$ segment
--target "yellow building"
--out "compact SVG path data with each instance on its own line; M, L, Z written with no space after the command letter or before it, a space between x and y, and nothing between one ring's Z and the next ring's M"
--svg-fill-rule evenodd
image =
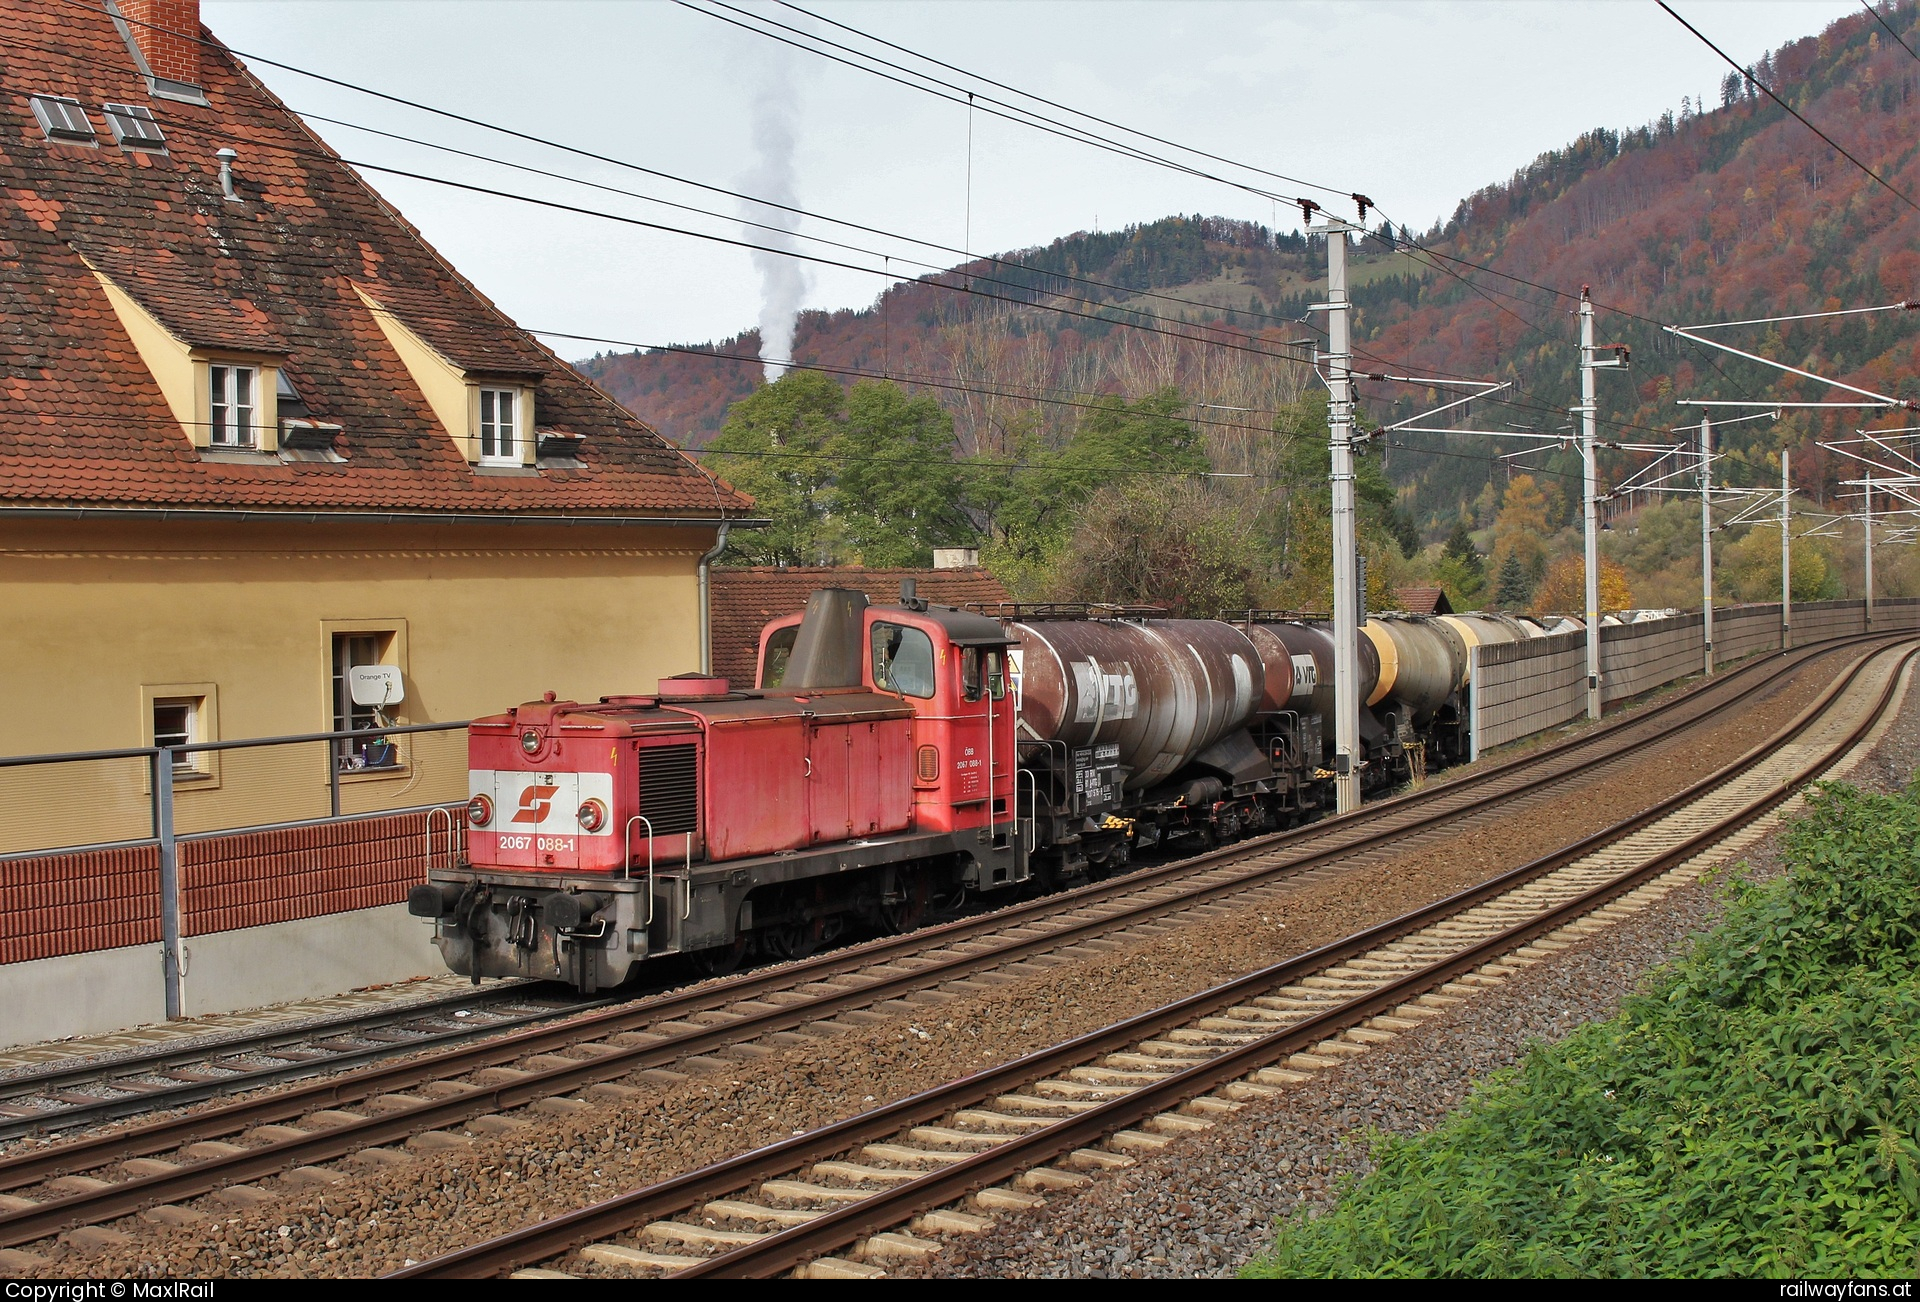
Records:
M469 718L551 691L575 698L649 689L658 677L699 667L703 651L700 571L724 523L749 507L504 316L200 26L193 0L126 0L108 11L7 1L0 9L12 94L0 116L0 662L11 691L0 721L0 757L361 729L366 741L192 755L177 768L181 831L324 815L335 784L345 809L391 808L465 796L458 734L381 738L379 727ZM146 775L124 761L56 772L0 770L0 852L147 835ZM386 683L383 706L356 702L353 679Z

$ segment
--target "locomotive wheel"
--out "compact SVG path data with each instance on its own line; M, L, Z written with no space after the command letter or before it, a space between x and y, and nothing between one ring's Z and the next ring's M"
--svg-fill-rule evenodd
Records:
M763 942L772 955L778 959L792 961L809 957L821 944L824 937L824 928L820 918L799 923L769 928L762 933Z
M881 927L890 934L903 934L919 927L927 915L931 893L931 888L927 873L917 869L902 869L896 874L895 887L900 898L892 901L883 900L879 909Z
M730 944L693 952L689 958L696 971L706 977L716 977L730 974L738 969L747 956L751 946L749 933L743 932Z

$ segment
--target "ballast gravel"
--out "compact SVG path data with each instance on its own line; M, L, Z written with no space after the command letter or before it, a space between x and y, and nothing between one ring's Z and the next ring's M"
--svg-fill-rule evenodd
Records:
M993 1228L977 1236L950 1239L945 1253L891 1270L899 1276L1046 1278L1183 1278L1230 1276L1270 1244L1275 1220L1301 1211L1316 1215L1336 1201L1343 1182L1368 1171L1368 1135L1374 1131L1403 1135L1428 1130L1447 1118L1489 1074L1518 1062L1532 1042L1557 1042L1586 1022L1610 1017L1654 967L1684 952L1717 916L1725 887L1712 879L1678 888L1658 904L1518 975L1394 1041L1248 1108L1211 1131L1186 1138L1073 1196L1056 1195L1033 1213L1001 1215ZM1912 687L1897 720L1845 780L1881 792L1903 788L1920 770L1920 686ZM1736 871L1753 881L1781 872L1781 836L1776 832L1750 847Z
M218 1194L193 1202L207 1221L168 1228L129 1218L109 1227L129 1237L120 1242L95 1236L27 1245L43 1262L20 1272L52 1276L353 1276L375 1274L752 1148L1102 1026L1331 940L1481 880L1636 810L1739 754L1803 707L1831 679L1816 670L1748 701L1719 728L1644 746L1628 780L1590 781L1527 801L1526 813L1492 823L1478 836L1432 834L1410 839L1362 866L1321 874L1229 914L1193 918L1152 936L1129 935L1125 949L1039 965L1012 984L928 996L915 1007L844 1017L830 1027L701 1063L684 1076L653 1072L620 1082L639 1093L618 1101L597 1098L570 1111L522 1109L510 1134L467 1132L469 1143L331 1164L338 1181L326 1186L279 1177L258 1182L269 1202L239 1210ZM1166 1158L1097 1184L1087 1197L1056 1200L1039 1218L1072 1217L1071 1207L1116 1197L1120 1235L1098 1229L1105 1211L1056 1235L1057 1251L1026 1244L1020 1216L926 1265L930 1273L1085 1273L1071 1245L1082 1240L1106 1270L1120 1269L1177 1275L1225 1271L1260 1243L1276 1206L1262 1206L1263 1170L1288 1160L1293 1200L1324 1198L1333 1174L1358 1156L1313 1147L1314 1127L1284 1123L1292 1138L1272 1165L1253 1154L1230 1160L1209 1188L1193 1181L1168 1202L1153 1192L1150 1175ZM1491 1036L1425 1052L1402 1076L1337 1092L1322 1130L1337 1137L1361 1125L1429 1125L1459 1093L1446 1079L1470 1080L1504 1061ZM1518 1042L1602 1011L1607 981L1587 976L1515 1023ZM1653 957L1641 953L1619 959L1614 984L1624 990ZM1217 1145L1246 1128L1238 1119L1199 1140ZM1500 1008L1510 986L1474 1005ZM1444 1065L1451 1053L1467 1065L1465 1076ZM1005 1240L1002 1256L978 1256ZM1183 1257L1176 1233L1193 1240Z

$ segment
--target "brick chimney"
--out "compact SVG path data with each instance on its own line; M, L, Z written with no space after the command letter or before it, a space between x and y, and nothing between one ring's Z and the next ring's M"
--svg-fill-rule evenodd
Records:
M192 86L200 86L200 0L119 0L119 7L131 30L131 34L155 77Z

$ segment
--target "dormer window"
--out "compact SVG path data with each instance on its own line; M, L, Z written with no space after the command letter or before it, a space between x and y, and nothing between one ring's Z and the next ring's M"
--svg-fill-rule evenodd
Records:
M208 366L209 385L210 445L215 448L236 449L253 448L257 443L256 396L258 389L258 368L215 363Z
M165 138L150 109L143 106L106 103L103 109L116 141L123 149L162 151L165 146Z
M481 388L479 392L480 412L479 425L480 465L518 466L523 462L517 436L517 391L510 389Z
M49 139L69 142L92 144L96 143L95 129L86 111L78 100L67 97L36 95L31 98L32 109L44 133Z

